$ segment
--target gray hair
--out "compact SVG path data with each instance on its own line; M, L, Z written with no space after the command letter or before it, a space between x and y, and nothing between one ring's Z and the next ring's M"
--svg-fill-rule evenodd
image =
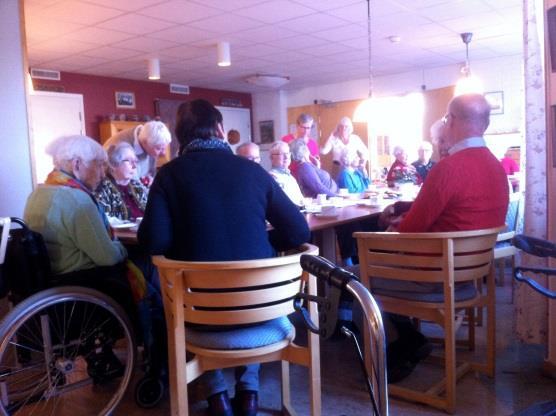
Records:
M401 154L405 153L405 149L401 146L395 146L392 153L395 157L399 156Z
M433 143L438 144L438 142L442 136L445 125L441 118L440 119L436 121L431 125L430 130L431 139Z
M345 116L341 118L338 124L338 126L343 125L348 127L349 133L350 134L354 133L353 132L353 124L350 118L346 116Z
M299 162L305 160L309 153L309 149L303 138L294 140L290 144L290 149L292 160Z
M360 157L358 152L355 148L351 147L346 147L342 149L340 156L340 160L343 166L350 166L355 157Z
M151 121L137 127L136 126L135 134L139 142L146 142L149 146L166 145L171 142L171 134L165 124L159 121Z
M297 119L297 124L300 125L305 123L314 122L314 120L312 116L308 114L304 113L303 113L299 115Z
M124 151L127 150L131 150L135 154L133 147L127 142L123 141L112 145L107 149L108 162L110 168L116 168L122 163Z
M94 160L98 160L104 162L108 159L106 153L100 144L90 137L81 135L74 135L60 137L52 141L46 148L46 153L52 157L55 168L67 170L71 171L71 162L76 159L79 159L83 162L88 163Z
M272 154L277 151L280 151L284 149L282 148L288 148L289 150L289 146L286 142L280 141L275 141L271 146L269 150L269 153Z

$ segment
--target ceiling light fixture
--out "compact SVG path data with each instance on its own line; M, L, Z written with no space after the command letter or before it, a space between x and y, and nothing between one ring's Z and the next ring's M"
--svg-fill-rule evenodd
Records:
M148 79L151 80L159 80L160 78L160 62L158 58L150 58L152 59L148 59Z
M231 65L231 61L230 44L229 42L218 42L217 47L217 62L218 66L222 67L226 67Z
M355 111L353 118L353 122L369 122L371 111L371 103L373 96L373 87L372 64L372 58L371 15L371 11L370 0L367 0L367 24L368 46L368 98L358 105Z
M483 89L481 81L471 73L470 63L469 56L469 43L471 42L473 34L471 32L461 33L460 35L463 42L466 46L466 58L464 66L460 69L463 76L457 83L454 92L454 96L472 93L483 93Z
M254 85L269 88L279 88L286 84L290 81L290 77L280 75L272 74L257 74L250 76L245 79L246 82Z

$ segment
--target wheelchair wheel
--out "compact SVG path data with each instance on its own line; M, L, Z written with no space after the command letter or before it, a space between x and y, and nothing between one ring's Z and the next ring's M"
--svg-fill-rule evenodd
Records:
M164 394L164 383L158 378L150 376L146 376L137 383L135 390L135 400L138 406L146 409L155 407L161 401Z
M95 290L81 287L66 286L53 288L37 293L19 304L0 322L0 415L103 415L111 413L121 400L131 378L135 359L135 345L132 327L123 309L109 297Z

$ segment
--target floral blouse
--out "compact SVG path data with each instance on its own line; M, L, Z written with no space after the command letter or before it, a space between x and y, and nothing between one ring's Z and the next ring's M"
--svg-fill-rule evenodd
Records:
M141 216L144 212L147 203L148 189L142 183L133 178L128 185L124 187L116 184L115 180L108 174L102 182L95 196L99 204L108 216L116 217L122 220L129 220Z

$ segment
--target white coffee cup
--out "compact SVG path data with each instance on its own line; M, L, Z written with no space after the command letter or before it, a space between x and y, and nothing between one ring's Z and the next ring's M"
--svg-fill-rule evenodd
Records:
M349 195L349 190L346 188L340 188L338 194L341 196L345 196Z
M327 200L327 195L325 194L318 194L317 197L317 203L323 205L321 204L325 204Z

